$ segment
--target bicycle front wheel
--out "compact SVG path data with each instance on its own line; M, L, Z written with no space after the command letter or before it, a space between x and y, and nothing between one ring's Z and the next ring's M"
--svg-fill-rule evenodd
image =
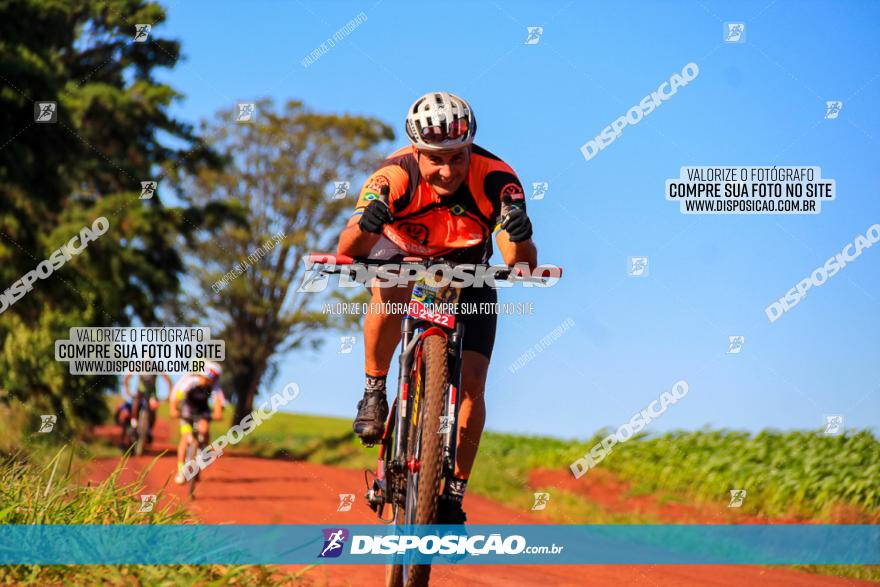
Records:
M407 462L416 462L418 467L408 473L406 502L404 518L407 526L435 524L443 467L442 450L444 435L439 432L448 388L448 366L445 338L434 335L423 340L421 351L421 369L416 375L418 384L413 386L416 390L411 399L412 410L408 439ZM406 587L423 587L428 585L431 565L404 565L403 574Z
M185 463L190 463L196 459L198 449L196 440L193 437L188 444L186 450L186 456ZM194 499L194 493L197 481L198 481L199 473L198 468L195 473L188 481L188 492L190 499Z

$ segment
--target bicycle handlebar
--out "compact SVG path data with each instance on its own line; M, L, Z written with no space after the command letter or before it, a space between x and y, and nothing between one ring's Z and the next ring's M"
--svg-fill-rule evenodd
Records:
M387 264L391 261L325 253L319 253L311 252L306 257L307 269L316 264L326 264L339 266L359 264L367 266ZM554 265L539 265L535 269L541 271L541 278L533 275L524 275L523 268L519 266L509 266L496 272L495 277L506 281L512 274L517 280L542 282L548 277L562 278L562 268ZM416 257L405 257L399 262L403 264L420 265L427 268L433 265L445 265L451 267L455 267L463 265L475 266L490 266L486 263L464 263L445 259L441 257ZM338 270L327 270L327 273L338 273ZM545 278L544 272L550 272Z
M307 266L310 267L315 264L325 264L348 265L355 263L357 260L353 257L342 255L319 253L310 253L306 256Z

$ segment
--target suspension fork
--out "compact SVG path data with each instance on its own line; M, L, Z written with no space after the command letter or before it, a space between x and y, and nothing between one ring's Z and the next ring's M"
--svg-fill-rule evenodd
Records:
M413 352L405 352L413 338L415 320L409 316L405 316L401 325L402 333L401 352L399 358L399 374L397 396L396 434L394 436L394 445L393 458L398 459L405 454L408 431L406 424L408 417L409 385L410 372L413 361Z
M443 456L446 473L451 476L454 472L458 437L458 424L461 390L461 380L462 346L464 334L464 326L461 322L457 322L454 331L450 337L449 345L452 355L449 386L448 385L446 407L444 413L448 419L449 425L444 437L443 448Z

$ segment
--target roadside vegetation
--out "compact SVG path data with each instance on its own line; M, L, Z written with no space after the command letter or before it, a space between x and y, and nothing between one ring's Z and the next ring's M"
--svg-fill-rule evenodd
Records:
M698 507L715 504L726 508L731 488L748 490L740 511L744 515L765 517L770 521L783 517L810 523L832 523L841 510L864 523L876 523L880 515L880 440L870 430L850 431L840 436L827 436L818 431L763 431L755 435L739 431L708 429L690 432L679 431L657 436L641 436L614 448L598 467L598 474L625 482L628 496L652 494L662 503L684 503ZM485 432L467 492L490 498L513 509L557 523L611 524L632 523L664 523L659 517L631 512L612 511L573 492L553 487L533 487L529 482L530 473L539 469L561 470L573 478L568 466L604 437L601 431L586 441ZM378 448L364 449L355 437L348 419L278 413L248 436L236 449L268 457L292 459L349 468L375 470ZM793 565L780 568L880 582L880 567L849 565ZM550 491L552 506L541 512L531 512L535 491Z
M770 518L787 517L829 522L836 508L845 507L868 515L880 515L880 440L870 431L851 431L839 436L827 436L818 431L763 431L755 435L738 431L709 429L690 432L679 431L656 436L642 436L616 447L597 467L628 483L631 494L671 494L697 505L728 502L730 489L747 489L747 496L741 511ZM570 473L569 465L602 439L602 432L585 441L570 441L550 437L524 436L486 432L483 437L469 490L508 504L532 503L528 485L529 473L537 469L560 469ZM239 449L264 456L281 457L358 469L376 466L377 448L366 450L354 436L348 419L279 413L261 425L239 445Z
M125 464L124 459L113 473L98 485L82 485L76 477L72 450L65 446L45 463L37 463L22 452L4 457L0 463L0 524L178 524L195 523L195 519L178 504L162 503L162 493L157 494L157 504L152 512L139 512L145 470L135 482L120 485L118 476ZM292 579L274 575L278 572L260 565L0 565L0 584L31 585L92 585L103 584L126 585L244 585L291 584Z
M124 457L111 475L96 485L86 483L79 474L91 454L86 446L75 440L60 446L38 436L28 437L20 425L30 419L19 411L3 409L6 425L0 433L0 524L190 524L198 522L179 502L163 500L163 491L158 492L156 504L151 512L140 512L146 469L131 483L121 483L119 477L127 461ZM273 568L259 565L0 565L0 584L45 586L50 585L157 585L164 586L195 585L206 586L213 585L242 586L274 584L298 584L297 579L278 574ZM12 448L13 440L27 438L26 443L16 442L17 448Z

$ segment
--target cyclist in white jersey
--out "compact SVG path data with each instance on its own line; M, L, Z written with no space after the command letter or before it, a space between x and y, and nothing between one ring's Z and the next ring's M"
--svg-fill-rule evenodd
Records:
M177 451L178 465L175 483L184 484L186 480L183 474L183 468L186 448L192 437L194 424L205 439L205 444L209 442L209 423L212 419L219 420L222 416L222 412L225 399L224 394L218 383L223 371L219 364L208 361L201 373L190 373L182 377L175 385L170 395L170 417L180 419L180 440Z

